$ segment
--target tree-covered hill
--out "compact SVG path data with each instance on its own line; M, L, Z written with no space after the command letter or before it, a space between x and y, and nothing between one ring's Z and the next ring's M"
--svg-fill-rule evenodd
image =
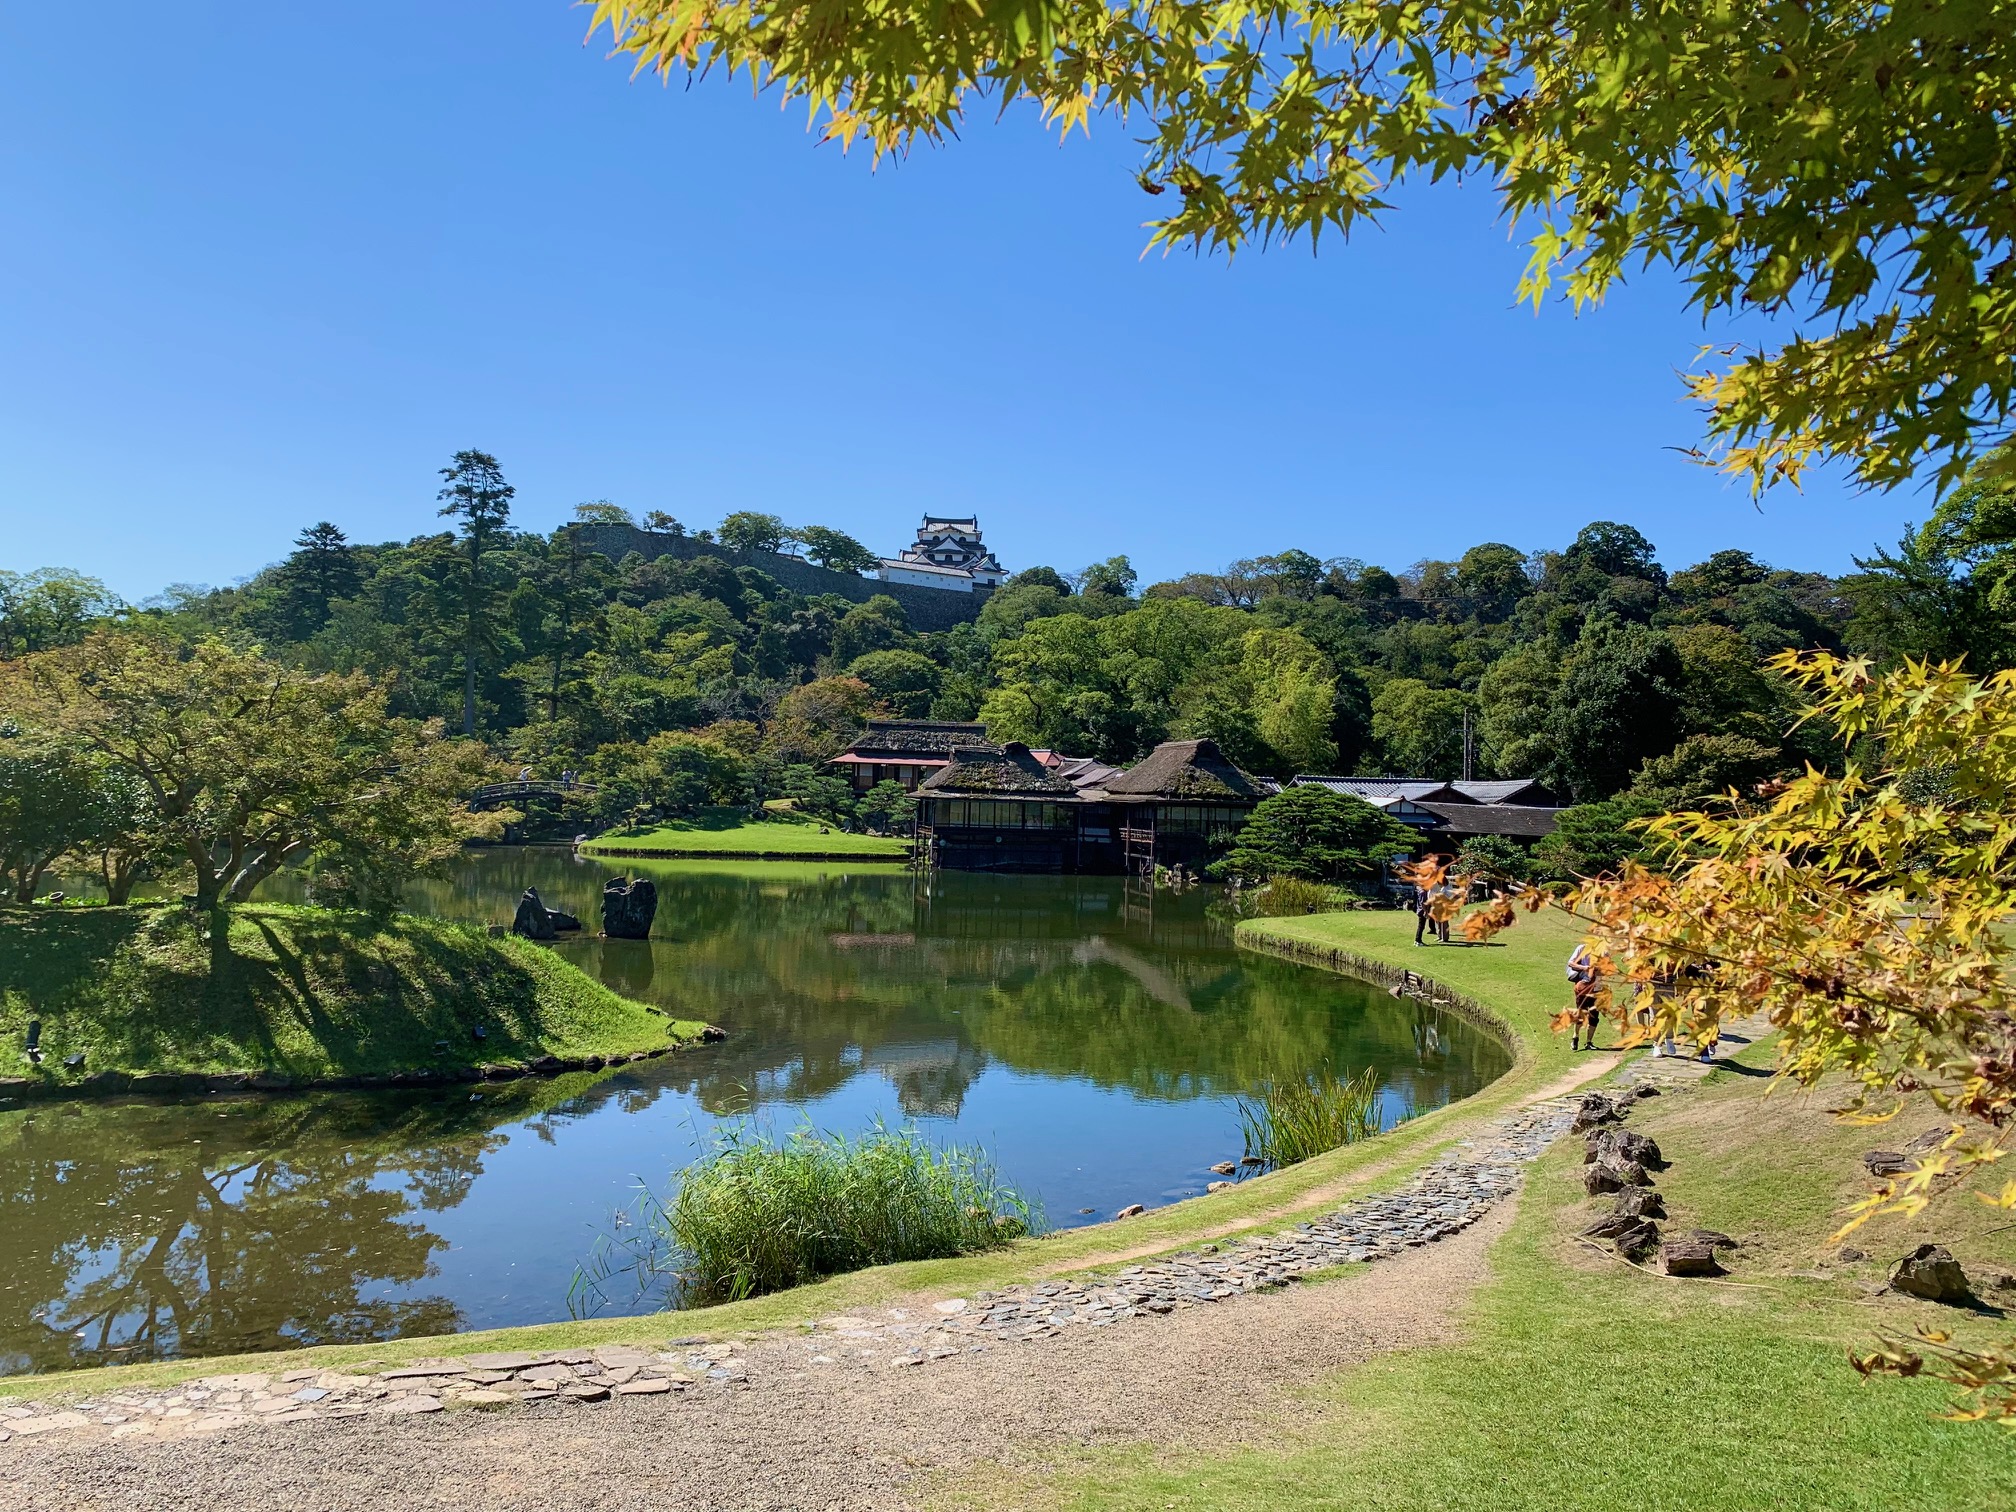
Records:
M973 623L920 634L893 599L796 594L762 572L709 557L613 560L586 550L571 526L546 535L509 528L509 490L494 459L470 451L443 473L454 531L361 545L327 522L305 528L287 559L228 589L176 587L135 610L73 572L0 573L0 656L56 645L109 618L172 639L221 633L313 670L359 671L390 682L395 713L464 722L504 757L548 774L579 771L662 811L785 791L819 803L817 768L873 713L986 720L995 736L1126 763L1168 737L1209 736L1250 770L1458 776L1468 721L1477 776L1543 776L1581 802L1635 791L1667 802L1766 776L1822 751L1786 743L1792 700L1762 661L1784 648L1828 647L1875 656L1966 654L1974 671L2011 662L2006 493L1988 484L1960 488L1925 527L1844 578L1764 564L1735 549L1671 571L1632 525L1599 520L1556 551L1489 542L1396 569L1291 548L1143 587L1124 556L1070 574L1034 566L993 593ZM802 548L847 571L869 559L835 531L742 513L700 540ZM579 508L584 522L628 522L627 512L603 502ZM678 523L656 512L643 524L684 534Z

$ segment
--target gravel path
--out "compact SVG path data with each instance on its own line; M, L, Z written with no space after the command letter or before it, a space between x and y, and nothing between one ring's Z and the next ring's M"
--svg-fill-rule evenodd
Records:
M910 1509L933 1477L983 1461L1022 1461L1059 1447L1145 1439L1161 1444L1240 1441L1296 1415L1295 1389L1383 1351L1450 1339L1468 1292L1487 1275L1486 1248L1508 1219L1503 1208L1462 1234L1335 1282L1275 1290L1215 1306L1067 1331L1039 1346L995 1349L913 1368L857 1371L810 1366L801 1340L754 1341L744 1354L754 1386L627 1398L590 1408L545 1401L503 1413L454 1412L383 1419L366 1434L343 1420L249 1427L161 1442L59 1436L0 1447L0 1480L22 1512L130 1509L202 1512L359 1512L442 1506L533 1512L624 1509L657 1512Z
M1286 1392L1376 1352L1447 1338L1525 1166L1569 1126L1573 1105L1560 1098L1515 1111L1482 1128L1397 1191L1361 1199L1279 1234L1215 1243L1094 1278L1063 1279L827 1320L805 1333L722 1343L444 1359L374 1375L237 1376L55 1408L0 1407L0 1475L24 1510L97 1508L352 1508L438 1504L512 1508L796 1509L910 1507L920 1473L1029 1455L1057 1445L1144 1438L1163 1444L1242 1435L1283 1406ZM1340 1284L1290 1287L1293 1278L1361 1260Z

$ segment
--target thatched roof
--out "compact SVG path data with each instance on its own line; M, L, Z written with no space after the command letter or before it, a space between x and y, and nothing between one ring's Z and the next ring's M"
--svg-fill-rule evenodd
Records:
M1138 764L1101 784L1105 792L1118 797L1137 797L1200 801L1257 801L1266 795L1257 782L1226 759L1211 739L1163 742Z
M1075 791L1068 781L1047 769L1023 743L1012 742L997 751L961 749L953 751L947 764L918 786L918 792L940 796L997 796L1050 798L1071 798Z
M989 742L984 724L969 722L877 719L868 721L866 729L847 748L850 753L885 753L946 758L955 750L970 749L998 752L999 748Z

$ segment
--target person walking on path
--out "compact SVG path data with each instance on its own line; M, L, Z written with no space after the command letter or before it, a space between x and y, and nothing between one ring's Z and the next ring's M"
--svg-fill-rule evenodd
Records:
M1597 1000L1598 976L1593 959L1585 943L1578 943L1568 961L1566 972L1573 994L1573 1026L1571 1034L1571 1050L1595 1049L1595 1038L1601 1015ZM1586 1037L1586 1047L1581 1041Z
M1430 890L1417 884L1414 889L1413 911L1416 917L1416 926L1414 942L1417 947L1422 945L1424 932L1432 925Z

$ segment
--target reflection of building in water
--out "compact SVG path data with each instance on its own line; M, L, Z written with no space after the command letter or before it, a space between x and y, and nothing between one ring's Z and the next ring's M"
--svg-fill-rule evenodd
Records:
M866 1048L861 1064L886 1076L896 1090L900 1108L907 1117L956 1117L961 1110L965 1093L988 1066L988 1058L981 1050L950 1037L944 1039L895 1041Z

